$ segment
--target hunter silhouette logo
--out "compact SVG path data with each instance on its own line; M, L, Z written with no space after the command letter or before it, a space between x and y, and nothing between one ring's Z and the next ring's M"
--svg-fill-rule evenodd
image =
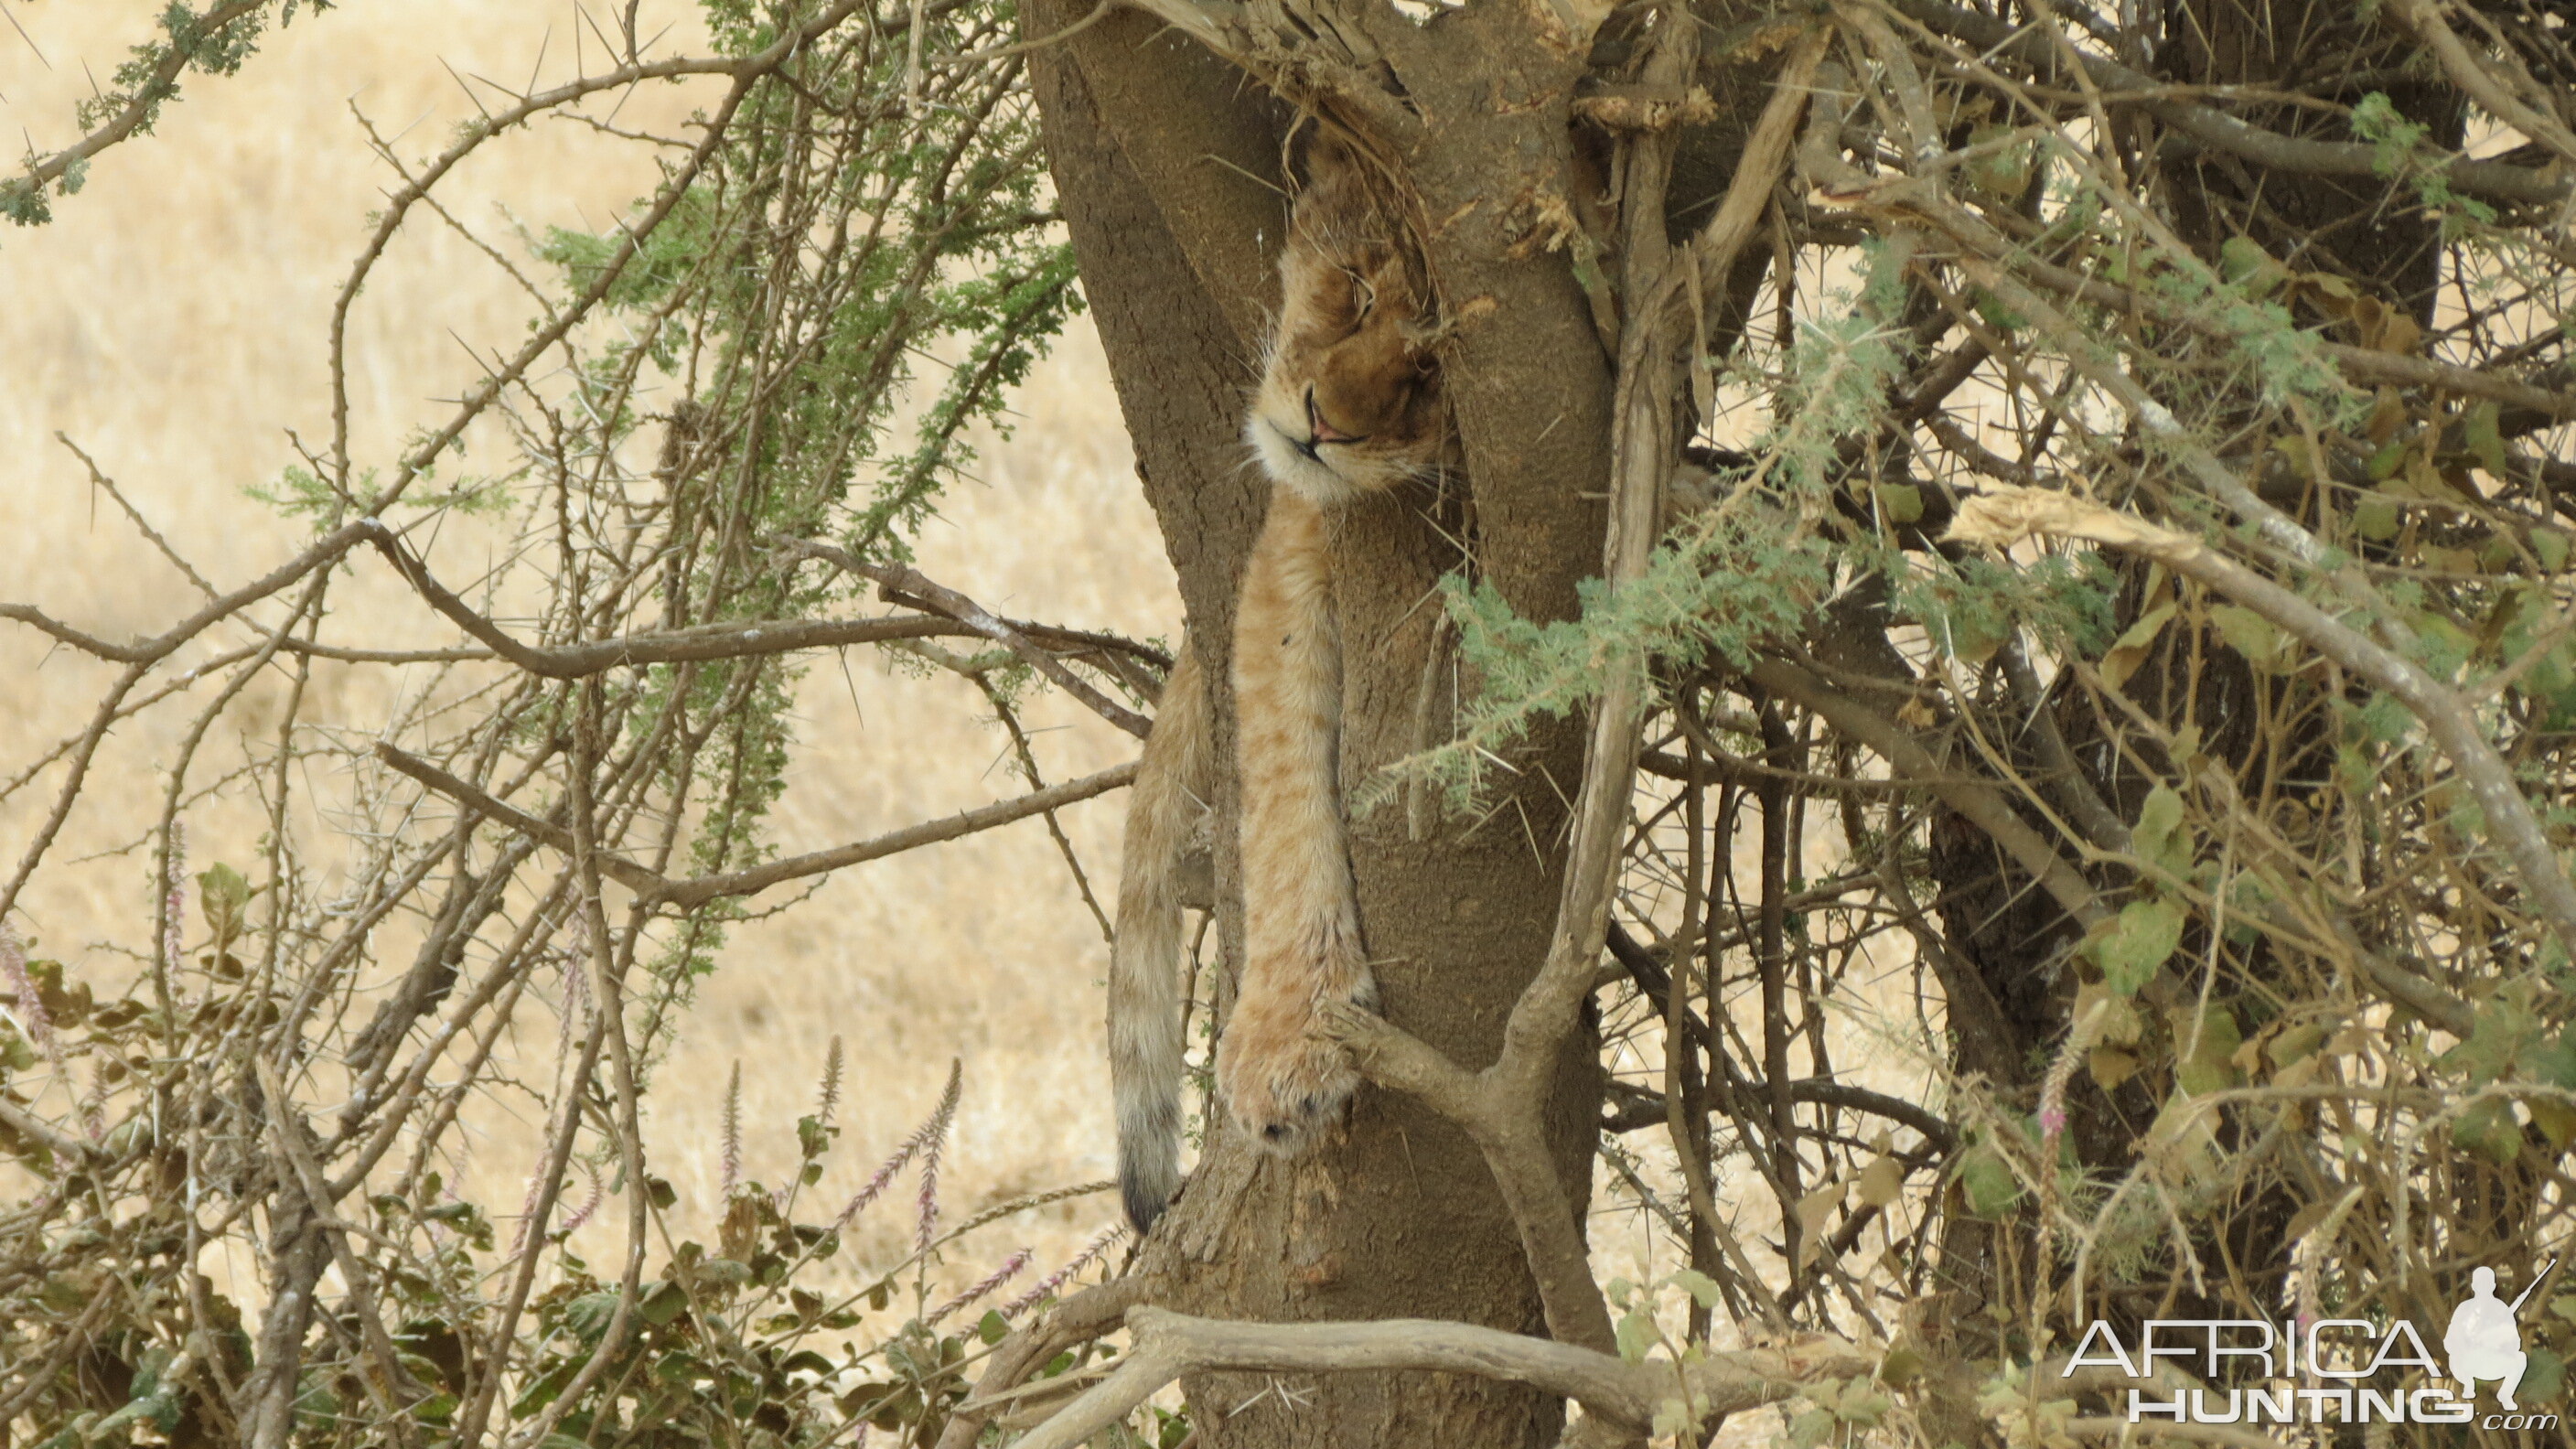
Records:
M2473 1400L2479 1380L2495 1381L2497 1401L2508 1412L2519 1409L2514 1396L2529 1363L2522 1349L2517 1315L2522 1305L2557 1266L2555 1256L2510 1304L2495 1297L2495 1270L2481 1265L2472 1276L2472 1297L2455 1308L2443 1341L2452 1377L2461 1382L2465 1394Z

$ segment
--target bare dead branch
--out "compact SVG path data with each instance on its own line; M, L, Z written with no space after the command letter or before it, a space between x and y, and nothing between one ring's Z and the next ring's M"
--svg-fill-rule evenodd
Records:
M766 656L805 649L948 635L959 632L956 626L939 618L905 616L852 620L805 620L729 622L574 645L540 647L523 644L441 584L390 530L378 528L369 538L431 606L504 660L543 678L582 679L615 668Z
M54 620L29 605L0 604L0 616L29 624L63 642L102 659L129 664L158 663L210 627L336 560L380 526L371 519L347 524L323 536L291 560L250 583L218 597L160 635L129 645L114 645Z
M1426 1320L1391 1319L1359 1323L1255 1324L1200 1318L1142 1305L1125 1314L1136 1343L1117 1370L1019 1442L1028 1449L1073 1449L1185 1374L1224 1370L1279 1373L1327 1373L1402 1370L1445 1372L1523 1383L1575 1400L1612 1421L1649 1422L1665 1399L1680 1399L1684 1379L1703 1423L1788 1397L1814 1381L1872 1373L1875 1359L1848 1344L1816 1337L1786 1348L1715 1354L1677 1374L1668 1363L1629 1363L1613 1355L1474 1325Z
M385 764L474 812L541 841L569 856L575 848L575 837L569 828L528 814L435 765L385 742L378 742L373 753ZM673 889L675 884L650 869L616 855L603 853L598 859L601 871L644 897L659 898Z
M1131 762L1041 790L837 848L799 855L742 871L671 882L658 893L657 901L685 909L719 897L751 895L783 882L819 874L1001 826L1132 784L1138 766Z
M944 587L908 566L869 563L836 546L805 539L779 538L775 544L789 553L830 563L843 571L874 580L885 589L913 597L1006 647L1103 718L1141 740L1151 731L1151 720L1112 701L1015 628L964 595Z
M0 1097L0 1125L43 1146L58 1159L57 1176L65 1167L85 1161L92 1153L90 1145L46 1122L4 1097Z

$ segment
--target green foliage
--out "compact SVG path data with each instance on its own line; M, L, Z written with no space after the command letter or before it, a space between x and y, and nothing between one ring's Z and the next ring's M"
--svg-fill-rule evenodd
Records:
M934 105L906 105L907 48L863 43L849 29L749 92L705 167L649 232L630 222L593 235L556 228L530 245L560 272L568 298L595 292L619 321L578 373L592 447L609 451L651 421L634 401L644 380L665 375L689 392L664 418L665 550L678 573L668 584L691 623L813 616L848 596L853 580L769 564L765 540L841 536L864 558L901 559L947 483L971 465L970 427L1005 424L1004 401L1078 304L1069 246L1051 235L1035 112L1014 67L940 71ZM630 741L674 726L703 745L663 757L664 786L701 812L686 858L701 873L739 869L769 857L760 825L783 791L797 666L774 658L649 668L614 702L612 729ZM694 912L653 963L670 992L654 1004L645 1035L655 1037L692 979L711 969L736 905L718 902ZM1007 4L930 9L923 44L936 53L971 52L1014 19ZM718 1L706 9L721 50L739 56L763 51L795 13ZM911 23L899 5L887 23Z
M1875 248L1858 307L1835 321L1801 324L1778 426L1756 441L1757 462L1733 483L1732 496L1677 526L1652 555L1642 576L1614 590L1598 578L1581 584L1577 619L1539 623L1522 618L1494 588L1457 574L1442 581L1442 598L1459 630L1461 657L1481 680L1455 740L1404 761L1359 795L1363 808L1384 801L1397 776L1435 780L1460 804L1472 798L1491 764L1538 720L1563 717L1595 699L1614 658L1649 656L1686 670L1720 658L1742 668L1762 642L1794 634L1835 589L1837 567L1893 560L1893 552L1866 540L1856 550L1824 530L1838 479L1833 447L1847 432L1872 425L1903 356L1901 336L1879 320L1897 305L1901 257Z
M803 1190L821 1177L839 1132L820 1113L797 1122L798 1178L779 1192L746 1183L725 1202L709 1242L686 1236L668 1184L649 1180L656 1236L669 1250L630 1300L554 1237L556 1271L527 1307L505 1407L513 1419L556 1413L555 1442L690 1446L826 1444L862 1421L916 1443L933 1440L969 1385L977 1356L1041 1299L1036 1293L985 1306L1028 1262L1023 1252L965 1291L931 1292L933 1260L976 1221L899 1260L852 1275L841 1260L858 1201L836 1214ZM20 1366L48 1320L77 1318L106 1290L118 1309L93 1323L86 1355L26 1384L21 1410L40 1424L74 1424L45 1445L125 1444L145 1424L176 1443L207 1444L216 1412L204 1377L164 1381L177 1353L152 1328L188 1294L229 1328L218 1345L235 1379L254 1364L254 1348L228 1286L139 1275L131 1291L112 1287L106 1266L178 1238L176 1201L137 1201L135 1213L113 1224L39 1234L48 1264L35 1283L8 1287L15 1320L0 1320L0 1352ZM516 1253L476 1204L454 1197L434 1170L410 1188L349 1201L369 1240L406 1245L376 1290L401 1376L390 1405L410 1434L448 1432L480 1386L481 1346L501 1329L501 1305L483 1289ZM385 1388L370 1359L342 1359L310 1352L296 1398L294 1444L309 1449L366 1449L390 1441ZM74 1060L147 1050L166 1022L149 1003L131 997L99 1007L55 995ZM933 1118L879 1174L880 1184L922 1143L945 1132L945 1118ZM0 1150L39 1164L28 1143L0 1125ZM1098 1356L1089 1348L1052 1369L1058 1375ZM202 1015L222 1012L220 998L191 1008Z
M1828 1380L1809 1387L1801 1397L1806 1407L1791 1414L1788 1441L1796 1449L1809 1449L1836 1437L1839 1431L1866 1430L1880 1425L1895 1401L1867 1376L1843 1380Z
M550 1445L801 1446L848 1442L862 1423L914 1443L934 1440L985 1352L1053 1291L997 1296L1025 1253L966 1291L934 1292L956 1247L926 1208L902 1256L853 1276L845 1237L860 1202L835 1214L809 1200L838 1138L828 1107L797 1122L794 1179L776 1192L745 1184L694 1237L670 1182L630 1175L616 1135L631 1061L645 1095L694 978L710 968L742 904L609 906L603 935L590 936L573 871L489 819L415 833L408 802L324 889L289 841L188 874L172 827L151 898L168 925L106 1000L0 932L0 1095L41 1116L0 1121L0 1157L43 1180L0 1227L0 1398L60 1444L214 1443L237 1426L216 1411L263 1364L241 1323L280 1304L327 1302L281 1383L297 1449L448 1443L466 1429ZM1008 0L872 9L714 0L707 13L725 55L753 56L792 24L806 37L777 70L742 74L725 115L701 114L708 147L600 235L558 230L519 239L554 286L535 328L561 329L538 369L499 379L448 426L412 428L395 467L339 460L284 469L252 496L318 526L399 508L403 525L480 513L506 524L495 571L449 582L509 603L497 625L532 648L843 611L857 583L781 560L779 538L848 538L868 558L899 558L1019 382L1078 303L1070 254L1055 228L1032 101L1015 57L915 68L909 56L990 53L1017 31ZM798 665L777 655L621 667L573 678L476 662L413 688L374 733L560 822L585 781L597 847L678 875L729 872L772 856L763 825L785 791ZM462 1105L495 1092L562 1131L570 1189L549 1223L456 1195L444 1178ZM296 0L202 35L188 6L164 11L168 44L139 52L83 117L154 116L178 88L157 71L229 73ZM572 1226L610 1201L642 1213L654 1255L634 1296L571 1249ZM282 801L325 728L303 715L306 656L290 651L243 666L288 671L290 716L242 772ZM285 1286L293 1232L320 1243L287 1162L308 1150L335 1188L332 1287ZM376 955L378 923L426 926L434 943L412 971ZM510 1079L491 1042L523 1036L547 1069ZM297 1101L318 1069L348 1094L326 1119ZM198 1235L217 1257L243 1247L225 1283L194 1276ZM42 219L46 194L22 183L0 200L22 223ZM193 651L152 684L154 701L199 681ZM618 982L624 1042L611 1053L598 991ZM504 468L461 460L496 436L518 451ZM1162 1416L1157 1449L1188 1437L1185 1418ZM470 150L503 134L486 120L459 133ZM227 679L209 725L250 678ZM539 1290L515 1317L512 1282ZM191 1375L162 1381L183 1346Z
M1594 699L1613 655L1636 650L1689 666L1716 657L1747 664L1758 641L1795 631L1832 584L1831 554L1823 544L1766 518L1711 516L1658 548L1643 577L1616 591L1593 579L1579 588L1582 612L1578 620L1535 623L1518 615L1496 589L1455 576L1442 581L1443 599L1460 630L1461 655L1483 680L1458 739L1397 767L1445 783L1461 803L1472 794L1489 763L1539 719L1564 716ZM1385 799L1383 783L1362 797L1364 804Z
M244 495L286 516L306 519L318 532L345 518L352 507L372 513L379 475L374 469L360 470L357 496L344 498L337 489L306 467L290 464L274 485L250 484L241 489ZM446 489L416 487L402 498L403 509L423 513L451 512L468 517L494 517L504 514L518 502L514 487L521 475L514 473L508 477L464 480ZM434 479L434 470L420 470L423 483Z
M2024 1188L2001 1150L1991 1141L1980 1140L1968 1146L1957 1158L1950 1173L1959 1186L1966 1210L1974 1217L1996 1220L2013 1212L2024 1196Z
M2491 226L2497 219L2496 208L2481 200L2456 193L2439 167L2442 151L2429 145L2430 127L2408 119L2385 92L2373 90L2353 105L2350 122L2356 135L2374 147L2374 165L2381 176L2410 178L2424 206L2443 217L2446 236L2469 226Z
M2100 654L2114 635L2113 606L2117 580L2100 554L2049 555L2021 568L1976 555L1905 571L1894 579L1893 604L1898 615L1921 625L1944 652L1970 663L1982 663L2018 631L2026 631L2043 646L2085 654Z
M2122 995L2135 995L2169 959L2179 944L2186 917L2182 904L2162 895L2124 905L2106 933L2093 942L2093 951L2108 986Z
M180 93L180 78L190 70L217 76L235 75L253 53L271 18L264 8L255 8L216 27L205 23L222 5L212 2L195 9L179 0L168 0L156 18L162 38L133 46L130 59L116 68L107 87L95 89L77 105L75 115L86 144L107 145L131 135L150 135L165 106ZM0 181L0 214L19 226L38 226L52 220L51 203L35 175L38 156L29 156L29 174ZM67 161L55 183L63 196L78 194L85 182L92 153ZM274 19L280 28L292 22L299 4L316 13L332 8L333 0L282 0ZM131 113L126 130L112 135L109 128Z

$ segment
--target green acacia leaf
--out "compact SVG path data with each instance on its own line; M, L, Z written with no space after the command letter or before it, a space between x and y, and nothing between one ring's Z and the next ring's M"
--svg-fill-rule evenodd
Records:
M2175 876L2187 875L2194 854L2193 839L2184 821L2184 804L2178 792L2160 782L2141 804L2139 819L2132 833L2133 854Z
M1990 1146L1981 1145L1962 1156L1956 1171L1970 1214L1983 1219L1998 1219L2009 1213L2023 1196L2022 1187L2002 1157Z
M2177 1054L2176 1082L2188 1096L2200 1096L2242 1085L2245 1076L2235 1059L2244 1039L2233 1011L2215 1004L2204 1010L2188 1005L2175 1008L2169 1020Z
M1628 1362L1641 1364L1660 1338L1650 1310L1641 1309L1624 1315L1617 1324L1616 1339L1619 1355Z
M2258 668L2268 668L2281 656L2281 635L2274 625L2254 611L2233 605L2216 605L2209 610L2211 620L2224 642Z
M1722 1305L1723 1295L1719 1285L1711 1278L1694 1270L1685 1268L1675 1272L1669 1281L1687 1292L1701 1308L1715 1309Z
M2109 988L2124 996L2133 995L2148 983L2178 947L2185 918L2184 908L2176 901L2160 896L2125 906L2109 930L2095 944L2094 953Z
M2474 1104L2452 1122L2449 1135L2457 1148L2484 1157L2499 1165L2509 1164L2517 1157L2522 1145L2522 1133L2509 1104L2502 1099L2488 1098Z
M2465 445L2486 472L2500 480L2507 476L2505 447L2500 432L2500 407L2494 400L2486 400L2469 410L2463 424Z

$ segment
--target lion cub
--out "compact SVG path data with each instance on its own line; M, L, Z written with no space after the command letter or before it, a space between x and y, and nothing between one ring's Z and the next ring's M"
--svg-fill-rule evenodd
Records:
M1233 1012L1217 1047L1217 1084L1226 1112L1274 1150L1291 1153L1338 1116L1358 1083L1346 1054L1315 1029L1319 1009L1332 1000L1372 1006L1375 992L1363 950L1337 780L1341 674L1327 551L1328 514L1363 495L1438 471L1449 443L1436 362L1422 344L1431 295L1384 188L1340 141L1321 135L1307 148L1309 179L1296 199L1281 267L1283 301L1245 433L1273 484L1265 522L1242 581L1233 643L1246 953ZM1183 1055L1178 982L1182 913L1179 866L1211 785L1209 698L1195 654L1185 647L1164 694L1130 803L1111 978L1109 1028L1125 1210L1142 1232L1177 1189Z
M1216 1048L1216 1085L1226 1113L1275 1151L1291 1154L1339 1117L1359 1081L1350 1059L1317 1027L1320 1010L1333 1001L1373 1007L1376 993L1363 948L1337 776L1342 677L1327 546L1330 513L1363 496L1442 471L1454 451L1432 339L1437 304L1389 189L1345 143L1321 133L1308 148L1309 179L1297 197L1281 262L1282 304L1244 432L1273 485L1266 519L1241 581L1232 663L1237 709L1245 957L1234 1008ZM1196 655L1186 645L1167 683L1131 797L1109 989L1109 1032L1125 1211L1143 1233L1177 1190L1184 1054L1177 970L1182 952L1182 864L1212 787L1210 700ZM1705 503L1705 470L1684 467L1667 493L1668 513Z

